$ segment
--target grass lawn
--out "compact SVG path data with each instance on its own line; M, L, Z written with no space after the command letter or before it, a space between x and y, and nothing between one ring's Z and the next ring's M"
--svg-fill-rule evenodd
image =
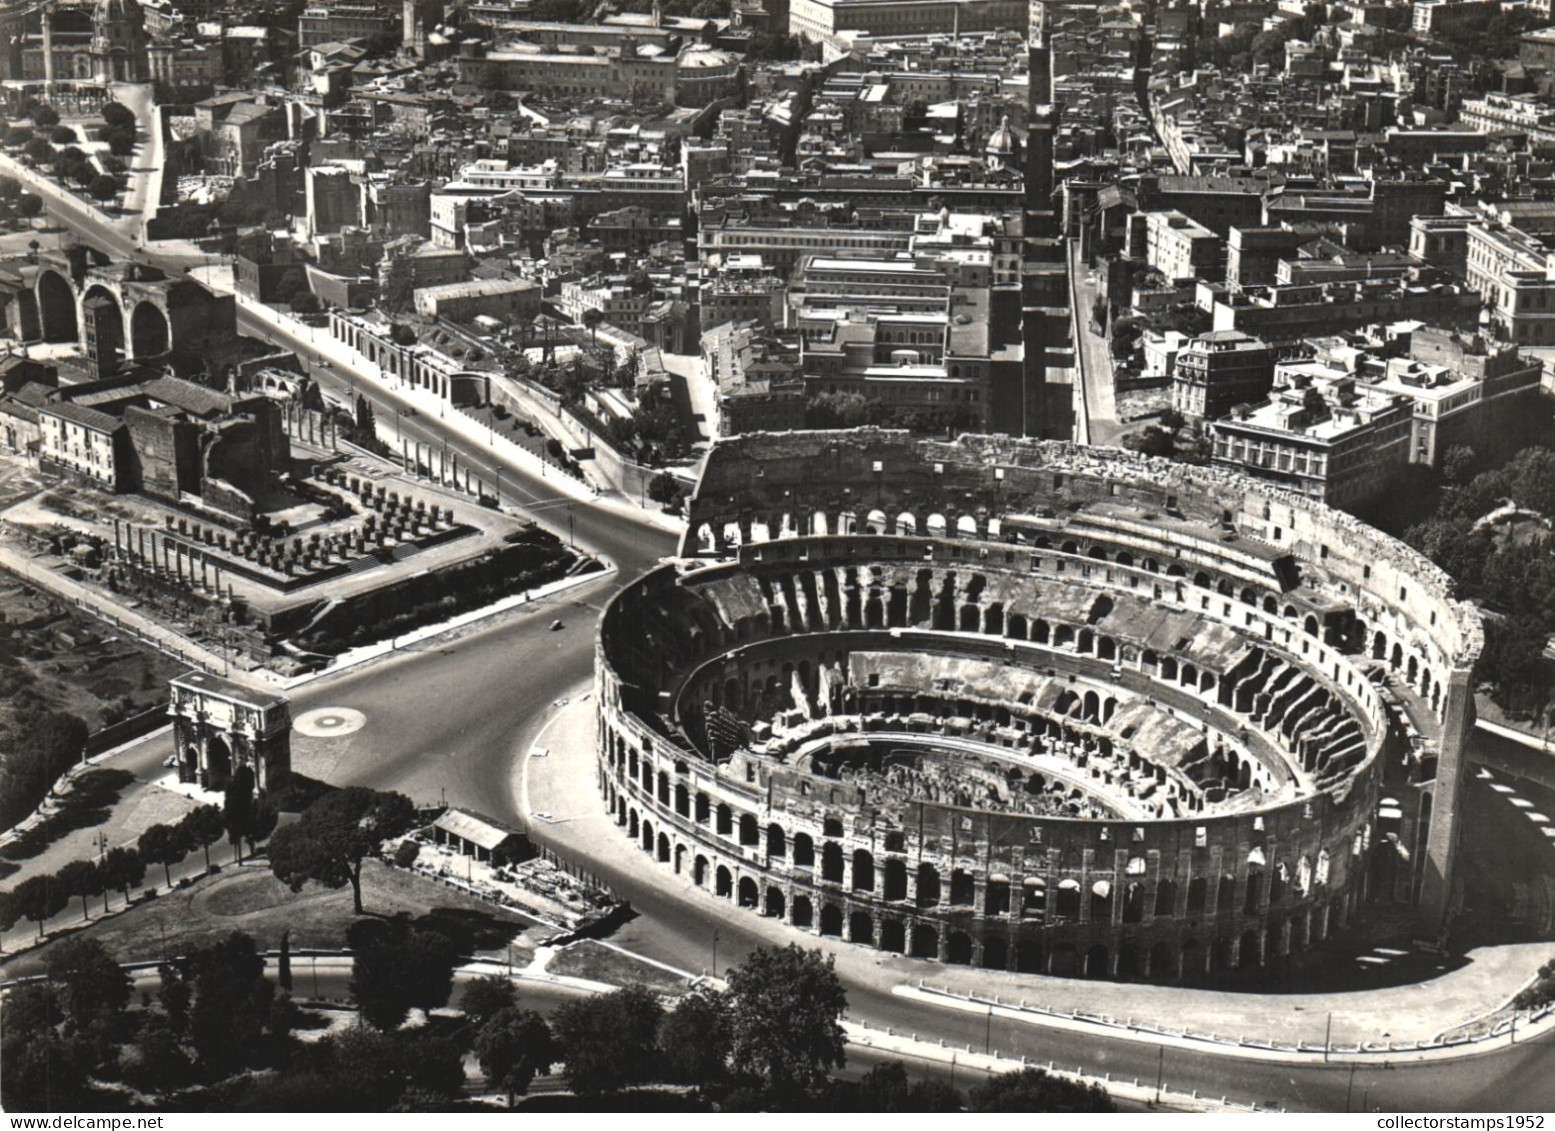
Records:
M79 934L96 939L120 961L157 959L165 952L171 956L239 930L254 936L261 950L279 949L283 930L289 930L291 949L343 947L347 928L355 918L350 889L330 890L313 884L294 894L263 867L233 868L99 922ZM525 964L533 957L533 941L521 934L526 922L420 876L368 861L363 873L363 901L369 915L388 916L402 913L434 923L461 942L464 953L485 953L505 959L511 939L515 964ZM3 963L7 978L42 973L53 942Z
M621 986L637 983L663 992L685 992L689 987L689 981L662 968L591 940L583 940L568 945L555 954L545 968L548 973L585 979Z

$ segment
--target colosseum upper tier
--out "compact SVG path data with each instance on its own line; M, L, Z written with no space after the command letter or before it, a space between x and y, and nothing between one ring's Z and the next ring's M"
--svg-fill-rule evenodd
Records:
M1472 717L1469 672L1482 644L1480 621L1430 562L1349 516L1247 477L1070 445L973 435L945 444L890 431L749 435L715 445L692 500L682 554L622 590L603 614L598 637L599 784L614 820L658 863L735 905L812 932L941 961L1041 973L1198 980L1232 968L1271 964L1341 928L1369 896L1414 906L1428 931L1440 928L1450 896L1463 737Z

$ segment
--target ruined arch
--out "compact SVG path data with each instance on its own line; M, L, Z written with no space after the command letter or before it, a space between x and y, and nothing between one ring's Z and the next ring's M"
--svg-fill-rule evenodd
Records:
M68 281L55 270L44 270L38 277L35 290L43 338L48 342L60 342L75 341L79 339L79 332L75 294Z
M154 302L143 300L134 305L129 322L131 353L136 358L157 356L168 352L171 346L170 329L166 315Z

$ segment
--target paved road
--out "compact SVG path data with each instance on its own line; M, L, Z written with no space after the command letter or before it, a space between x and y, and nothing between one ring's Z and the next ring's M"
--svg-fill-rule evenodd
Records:
M1090 317L1099 289L1095 269L1086 265L1079 254L1077 241L1071 241L1069 255L1079 341L1075 345L1081 361L1082 387L1076 392L1084 398L1084 416L1076 415L1088 423L1085 434L1076 438L1096 446L1115 446L1126 429L1117 419L1112 361L1106 336L1096 331Z
M585 603L562 632L550 633L546 613L523 616L314 684L293 697L298 714L316 705L351 706L368 714L368 726L338 752L327 779L401 789L424 801L438 788L450 802L471 805L506 820L519 820L512 781L543 719L543 705L575 689L592 675L592 615L612 585L622 583L671 547L669 536L634 523L608 506L573 503L578 543L610 555L622 569L618 580L574 591L559 600ZM1548 1049L1541 1044L1427 1069L1359 1070L1351 1087L1349 1069L1280 1068L1182 1052L1167 1052L1164 1072L1171 1086L1307 1110L1343 1111L1346 1100L1388 1110L1555 1110L1555 1075ZM1053 1034L1028 1026L951 1012L910 1004L867 983L851 982L852 1013L861 1020L979 1045L988 1037L995 1048L1143 1079L1152 1079L1162 1063L1149 1047L1104 1039ZM643 953L682 966L702 966L716 928L720 936L720 969L766 939L713 905L645 883L621 862L632 852L624 838L601 837L588 863L632 903L640 916L619 935ZM552 503L556 496L522 467L510 464L504 474L505 497L515 503ZM124 236L69 202L60 212L85 235L122 254L128 250ZM442 439L436 421L423 417L405 423L422 442ZM176 271L201 259L187 254L148 257ZM491 459L451 434L448 444L476 464ZM373 391L375 404L392 413L392 400ZM266 326L264 337L287 341ZM321 380L342 379L326 371Z

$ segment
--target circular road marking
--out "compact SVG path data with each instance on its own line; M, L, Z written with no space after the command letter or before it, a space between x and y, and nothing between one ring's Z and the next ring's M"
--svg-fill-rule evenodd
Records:
M307 712L294 720L294 728L300 733L307 736L324 738L348 735L361 729L365 724L365 717L361 711L343 707L326 707Z

